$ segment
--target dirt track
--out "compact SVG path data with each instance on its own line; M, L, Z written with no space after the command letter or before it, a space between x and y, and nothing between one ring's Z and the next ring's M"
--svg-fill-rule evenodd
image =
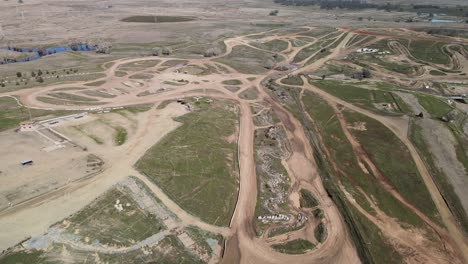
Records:
M138 128L136 137L119 151L112 150L102 153L109 162L104 172L95 178L68 186L51 196L46 196L27 206L6 211L0 215L0 225L6 229L0 235L0 248L5 249L27 236L41 233L51 224L80 209L119 180L131 175L136 176L143 180L158 197L187 224L193 224L203 229L222 234L229 239L224 262L259 263L360 263L359 257L347 232L345 224L338 210L326 192L317 171L312 149L301 125L289 112L265 93L260 84L262 78L272 75L273 71L257 77L256 82L251 82L246 79L255 76L237 73L234 69L226 66L231 73L213 74L208 77L173 73L167 70L157 73L163 76L183 77L189 79L189 84L157 94L141 97L135 95L153 87L153 82L145 82L139 87L111 99L103 99L104 107L116 107L147 103L156 103L183 97L199 95L235 100L240 109L240 130L238 144L238 156L240 168L240 181L238 201L229 228L222 228L209 225L183 211L158 188L133 169L133 165L151 145L155 144L160 138L178 126L171 118L183 114L183 108L174 104L162 111L152 110L142 117L142 124ZM264 239L256 237L253 227L253 220L257 198L257 182L253 147L254 143L254 127L251 110L251 102L263 102L273 109L285 128L294 154L285 162L291 178L305 188L313 192L318 200L323 205L328 233L328 239L312 251L302 255L286 255L274 251ZM394 132L407 146L439 211L448 230L447 240L453 239L454 244L468 261L468 247L443 199L414 147L407 138L407 120L403 118L393 118L380 116L334 97L310 85L305 81L304 88L318 94L332 104L339 104L377 120ZM50 104L37 100L37 97L45 95L55 89L70 87L71 83L17 91L0 95L12 95L19 96L22 103L29 107L49 109L85 109L97 106L71 106ZM127 77L115 77L115 71L124 63L158 59L153 57L115 61L114 65L105 71L104 85L92 89L109 90L131 80ZM261 96L258 100L251 100L240 99L237 95L222 88L221 81L230 79L238 79L243 81L241 91L254 85ZM316 69L328 60L345 55L352 51L345 48L346 43L353 35L349 34L329 55L297 70L295 74ZM239 37L226 40L227 53L231 52L233 46L246 44L246 39ZM188 60L191 65L215 64L208 59ZM293 47L288 44L288 50L295 54L303 47ZM378 225L386 221L383 217L374 221ZM156 67L171 59L165 57ZM81 82L73 84L74 87L85 85ZM203 88L200 92L200 86L195 83L203 83ZM287 60L292 60L294 56L287 56ZM403 240L411 245L412 240ZM270 39L278 39L282 37L270 37ZM21 225L22 229L14 228ZM74 197L80 197L78 202ZM442 235L444 230L438 230Z

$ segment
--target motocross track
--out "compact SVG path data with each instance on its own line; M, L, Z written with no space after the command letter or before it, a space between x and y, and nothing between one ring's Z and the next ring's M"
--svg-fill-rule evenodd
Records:
M142 179L162 202L181 219L184 225L195 225L203 229L223 235L228 240L222 263L357 263L361 262L338 209L326 192L313 157L313 150L300 122L279 103L264 91L261 81L277 74L274 69L262 75L241 74L227 65L223 65L230 73L218 73L207 76L184 74L178 71L188 64L201 67L218 65L210 58L188 60L183 65L157 70L168 58L119 59L105 71L104 84L98 87L86 87L84 82L79 82L38 87L1 94L0 96L17 96L26 107L42 109L88 110L94 108L110 108L149 103L158 104L165 101L192 96L207 96L211 98L228 99L236 103L240 111L240 125L238 143L238 156L240 171L240 181L238 199L229 227L220 227L209 225L184 211L166 196L162 190L132 168L135 163L155 142L180 125L171 119L184 114L184 107L173 103L161 111L154 107L142 116L135 137L122 148L105 150L99 153L106 161L106 167L102 173L93 178L68 185L61 189L38 197L24 204L20 204L0 213L0 248L4 249L17 243L26 237L44 232L50 225L79 210L114 184L128 176L132 175ZM328 235L325 241L312 250L300 255L286 255L273 250L265 238L257 237L253 225L253 221L257 199L257 181L254 154L254 126L251 105L260 101L275 112L284 127L292 149L292 155L285 161L291 181L312 192L322 206ZM348 200L386 235L414 251L415 256L408 257L407 261L413 263L461 263L468 260L468 245L420 157L407 137L407 119L380 116L336 98L310 85L305 78L303 88L318 94L333 106L339 116L338 104L377 120L386 126L401 139L408 148L440 213L447 230L434 223L407 202L377 173L378 180L387 187L388 191L419 216L441 237L441 244L421 243L420 234L410 233L389 217L381 213L379 217L368 214L347 194ZM85 87L89 90L97 90L115 94L114 98L99 99L103 106L49 104L37 99L59 89L68 87ZM125 63L159 60L158 64L148 69L132 72L136 74L151 71L157 75L152 80L134 81L127 76L118 77L114 74ZM302 64L292 74L310 72L320 67L328 60L345 56L355 50L345 47L353 35L351 31L333 50L330 54L307 65ZM303 47L293 47L288 40L296 38L299 33L268 36L266 40L282 39L288 41L287 54L282 54L289 63ZM151 93L146 96L136 96L145 91L151 91L166 80L174 80L178 78L188 79L188 83L159 93ZM226 53L218 57L227 56L235 45L245 45L257 49L249 44L248 35L225 40ZM231 92L223 88L222 81L236 79L243 81L239 92ZM238 95L253 85L260 96L254 100L241 99ZM359 145L346 129L345 120L339 118L356 153L363 153ZM127 93L117 94L113 88L129 82L132 87L126 89ZM378 171L365 155L357 155L362 162L369 164L373 171ZM361 30L356 32L370 35L374 33ZM83 96L77 90L69 93ZM257 77L256 81L249 81L248 77ZM349 30L340 29L344 35ZM159 127L159 131L153 132L154 127ZM314 29L306 26L305 31ZM203 90L198 84L203 82ZM80 197L78 202L74 197Z

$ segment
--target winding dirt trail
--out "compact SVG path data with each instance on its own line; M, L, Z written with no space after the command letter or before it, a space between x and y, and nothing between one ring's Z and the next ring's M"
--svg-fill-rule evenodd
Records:
M413 145L407 137L408 122L407 118L402 117L398 118L377 115L369 111L358 107L331 95L307 83L307 81L304 77L305 85L305 89L309 90L319 95L333 105L337 103L357 112L377 120L388 128L403 142L408 149L427 188L437 208L450 236L445 238L451 238L453 241L452 246L456 247L463 258L468 262L468 244L466 239L458 228L456 221L450 210L444 200L421 158ZM434 224L432 222L431 226L440 232L444 232ZM427 220L427 217L420 215L422 218Z
M44 109L77 109L119 107L147 103L158 103L168 100L191 96L206 96L231 100L237 103L240 111L240 125L238 141L238 156L240 175L238 200L229 227L219 227L210 225L187 213L165 195L162 190L136 171L133 166L149 147L155 144L162 137L179 126L170 118L183 114L181 109L173 105L166 111L158 112L154 109L144 115L144 122L138 128L136 137L118 151L110 150L106 157L110 162L104 172L91 179L70 185L52 195L46 196L32 204L25 205L0 214L0 224L7 232L0 232L0 248L11 246L13 241L44 232L47 227L83 207L119 180L131 175L135 176L145 182L148 186L163 203L181 219L184 225L195 225L203 229L224 235L228 240L223 263L359 263L361 262L347 230L346 225L337 208L326 192L317 171L312 148L301 124L295 117L265 92L261 84L262 80L276 74L273 70L261 75L251 75L238 73L229 66L224 66L231 72L214 74L208 76L183 76L191 81L187 84L158 94L141 97L137 93L157 85L153 82L143 83L141 87L111 99L103 99L104 106L73 106L48 104L36 98L55 89L77 86L83 86L87 82L79 82L40 87L0 94L0 96L15 96L20 98L21 103L29 107ZM292 149L292 154L285 162L287 171L297 184L313 192L323 208L328 235L327 239L313 250L302 255L288 255L274 251L265 237L257 237L253 224L257 199L257 182L254 152L254 126L251 105L261 103L274 110L284 127ZM468 244L456 225L455 221L432 179L411 142L407 138L407 119L380 116L336 98L311 85L304 79L304 88L318 94L334 105L339 104L379 121L397 135L408 148L439 211L450 236L468 263ZM106 81L103 86L89 89L109 89L125 81L129 81L128 77L116 77L115 73L124 63L152 60L160 60L159 65L174 58L162 58L148 57L135 59L123 59L115 61L105 72L105 77L98 80ZM345 45L354 35L348 34L329 55L297 70L292 73L297 74L317 69L328 60L342 56L353 51ZM244 45L257 49L247 43L246 35L226 40L226 53L219 56L225 56L232 52L233 46ZM231 79L238 79L243 81L239 92L231 92L223 88L222 82ZM257 91L260 99L254 100L239 99L238 93L253 86ZM289 43L285 57L290 60L302 49L308 46L294 47ZM200 66L206 64L217 65L210 59L190 59L186 63ZM279 36L269 36L269 40L295 37L296 33ZM174 67L159 73L175 78L181 76L170 72ZM381 219L375 219L376 225L382 224ZM160 129L155 137L154 126ZM367 158L363 156L363 161L372 165ZM247 81L251 77L257 77L256 81ZM19 230L18 226L28 227ZM341 29L344 34L349 30ZM204 89L199 89L202 82ZM373 171L378 169L371 166Z

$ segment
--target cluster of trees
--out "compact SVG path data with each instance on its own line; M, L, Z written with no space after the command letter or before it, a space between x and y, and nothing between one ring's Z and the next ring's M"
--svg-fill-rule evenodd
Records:
M323 9L333 9L337 8L348 9L368 9L370 8L388 11L388 12L395 11L409 11L431 13L435 13L434 12L457 16L461 16L468 17L468 6L442 6L426 4L406 5L386 3L387 4L382 4L370 3L364 0L274 0L275 3L286 5L301 6L305 6L316 5Z
M357 71L352 74L351 77L351 78L361 80L367 78L371 78L372 74L370 70L366 68L364 68L360 71Z
M163 55L167 56L171 54L172 53L172 49L169 47L158 48L160 47L156 48L154 48L152 52L152 55L155 56L159 56Z
M274 2L285 5L306 6L313 5L317 5L321 7L319 8L326 9L342 8L349 9L359 9L374 8L381 9L396 10L400 9L400 5L392 5L388 3L385 5L374 4L359 0L274 0Z
M204 54L204 57L211 57L218 56L222 53L220 49L217 47L212 47L208 49L207 49Z

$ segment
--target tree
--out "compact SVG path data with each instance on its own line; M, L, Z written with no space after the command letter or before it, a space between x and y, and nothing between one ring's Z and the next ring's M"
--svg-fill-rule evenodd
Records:
M21 72L17 72L16 75L19 79L20 78L22 77L22 73Z
M32 77L36 77L36 73L33 71L32 70L31 75Z
M277 16L279 12L279 10L274 10L270 12L269 15L272 16Z
M369 69L365 68L363 69L362 70L362 77L365 78L371 78L371 71Z
M162 54L168 56L166 55L170 55L172 53L172 49L168 47L164 47L161 51Z
M40 76L44 73L40 70L39 69L37 75Z
M216 47L212 47L212 48L207 49L204 54L205 57L211 57L220 55L221 53L220 49Z
M264 65L265 68L268 69L273 69L276 65L276 63L272 60L270 59L266 61Z
M155 56L160 56L161 52L161 49L159 48L154 48L152 51L152 55Z
M40 83L43 83L44 81L44 79L43 78L39 76L39 77L36 78L36 81Z

